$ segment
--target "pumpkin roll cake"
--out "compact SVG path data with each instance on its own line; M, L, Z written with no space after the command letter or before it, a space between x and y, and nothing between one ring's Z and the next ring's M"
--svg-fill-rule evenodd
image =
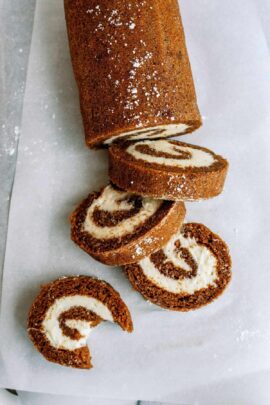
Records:
M217 196L222 192L228 169L228 163L224 158L205 148L173 140L156 140L152 141L146 140L137 142L125 142L111 145L109 152L109 175L112 182L117 186L128 191L142 195L159 199L172 200L181 200L192 201L211 198Z
M134 139L160 138L189 133L201 126L201 117L198 109L194 85L179 8L177 0L132 0L128 1L118 0L65 0L65 12L72 64L79 91L81 110L85 131L86 143L91 149L123 138Z
M138 262L124 267L126 274L135 290L141 293L145 299L159 306L170 310L179 311L185 311L194 310L210 303L220 295L227 286L231 278L231 260L229 250L227 246L223 240L202 224L194 223L187 223L174 235L164 248L158 251Z
M118 324L124 331L132 332L133 328L132 320L128 309L118 293L107 282L85 276L76 276L74 277L64 277L43 286L33 303L29 313L28 322L28 333L37 350L49 361L65 366L84 369L92 368L90 353L86 343L89 334L93 328L103 321L109 321Z
M74 242L95 259L107 265L121 265L136 262L158 250L165 244L178 229L181 225L185 216L185 205L181 202L162 201L150 198L144 198L135 194L120 190L111 185L108 185L100 191L92 193L85 199L71 215L71 237Z

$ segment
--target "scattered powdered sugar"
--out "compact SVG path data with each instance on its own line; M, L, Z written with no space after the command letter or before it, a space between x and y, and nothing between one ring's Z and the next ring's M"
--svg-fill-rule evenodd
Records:
M6 149L6 153L10 156L13 156L15 152L15 147L12 146Z
M247 329L249 328L238 327L237 330L236 342L241 345L245 345L250 348L252 348L253 344L258 345L260 340L263 341L270 343L270 334L268 331L259 329L258 328L254 329L253 328Z
M160 97L160 94L156 85L154 86L153 87L153 92L157 95L155 96Z
M169 177L168 181L168 185L171 185L174 191L175 189L178 192L182 192L180 191L187 192L189 191L189 189L186 184L186 176L182 174L181 183L178 183L175 187L175 178L172 176Z
M135 58L135 59L131 61L131 63L133 66L133 68L139 68L144 65L146 61L150 60L153 56L153 53L148 51L146 51L144 55L145 56ZM130 71L130 76L135 75L136 72L132 71Z
M185 190L186 188L184 184L178 184L176 187L176 191L180 192Z
M99 5L98 5L93 9L87 9L86 12L88 14L92 14L94 13L95 15L99 15L101 14L101 10Z
M123 24L122 20L121 22L121 18L118 14L118 10L116 9L114 9L109 16L108 19L109 24L112 25L116 27L122 26Z
M3 142L0 150L0 156L4 155L3 154L7 156L12 156L15 154L17 147L17 142L19 138L20 132L20 128L19 126L15 126L13 132L14 132L14 136L12 137L8 137L9 141L5 143L6 142ZM1 127L3 131L3 132L8 133L7 129L6 124L2 124Z
M19 126L15 126L14 128L15 140L17 140L20 133L20 129Z
M140 255L143 254L143 249L139 246L137 245L135 249L135 251L136 255Z
M148 237L144 239L144 244L149 245L151 245L153 243L154 239L153 237Z
M119 95L115 94L115 100L118 105L122 105L121 111L121 115L127 123L132 123L137 128L141 128L150 124L150 122L156 124L159 122L158 118L164 114L163 105L161 111L156 108L154 112L147 117L144 111L140 107L142 104L151 111L153 108L153 98L157 99L162 96L159 84L159 69L162 68L162 63L154 65L151 61L154 57L152 44L148 44L143 31L143 26L140 22L142 8L147 7L150 11L154 8L145 0L141 0L136 2L130 2L115 8L109 5L106 7L99 5L85 10L91 19L92 29L94 33L105 47L105 54L108 58L108 70L107 77L110 82L109 88L114 89L123 84ZM125 49L130 57L127 67L131 64L126 76L123 80L123 71L122 66L123 60L121 50ZM115 113L119 114L119 108L114 111L110 111L112 120ZM133 42L132 38L136 33L136 46L132 46ZM173 122L176 118L171 116L170 118ZM164 97L168 96L165 92ZM99 58L98 54L95 59ZM149 69L147 65L149 62Z
M95 31L96 33L98 30L103 31L105 29L104 25L101 23L99 23L96 28Z
M236 340L239 342L242 342L247 341L256 337L260 336L261 334L260 330L250 330L244 329L246 330L242 330Z
M127 99L124 106L124 110L133 110L140 105L140 100L137 95L138 95L138 91L139 83L137 78L139 69L143 67L147 62L147 61L151 60L153 56L153 52L146 51L143 56L137 57L131 60L132 69L129 72L129 82L127 88L127 92L131 94L131 97L127 97ZM133 114L133 120L136 121L136 127L138 128L144 125L141 120L142 111L137 114ZM145 92L145 88L143 86L142 89L144 92L144 96L149 97L150 93Z

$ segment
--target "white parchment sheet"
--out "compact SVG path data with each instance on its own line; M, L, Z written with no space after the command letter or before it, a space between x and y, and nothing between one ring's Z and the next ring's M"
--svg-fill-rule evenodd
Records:
M76 86L72 74L65 27L62 0L38 0L37 4L24 107L23 122L15 182L12 199L4 274L1 322L1 357L3 371L0 376L1 385L29 391L121 399L164 400L181 403L187 400L200 402L200 392L221 382L226 388L226 383L248 376L249 380L270 369L270 321L269 289L270 283L269 216L270 194L269 180L270 170L270 58L254 3L246 0L181 0L182 12L201 111L205 118L203 129L181 139L212 148L230 160L230 172L223 195L207 202L187 204L187 220L202 222L221 235L230 244L233 261L233 280L227 292L212 305L191 313L171 313L149 304L133 291L120 270L107 267L94 261L70 241L68 216L76 204L91 191L97 189L107 181L107 151L90 151L85 147ZM28 309L41 284L63 275L90 274L106 280L121 293L132 313L135 329L131 336L115 325L104 323L93 332L89 340L94 366L89 372L64 368L47 362L36 352L28 339L25 327ZM256 392L256 401L260 404L260 392Z

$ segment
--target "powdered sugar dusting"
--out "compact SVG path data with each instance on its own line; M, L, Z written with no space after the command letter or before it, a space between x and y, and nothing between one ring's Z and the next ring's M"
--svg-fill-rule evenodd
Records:
M137 256L138 255L142 255L143 254L143 250L140 246L136 246L135 251Z
M10 139L7 143L3 142L2 143L0 151L0 158L2 155L6 155L11 157L15 154L17 147L17 142L19 138L20 132L20 127L18 126L14 126L13 133L14 131L14 136L10 137ZM6 124L2 124L2 130L8 133L7 130Z
M114 98L117 105L123 107L108 111L111 113L111 121L120 119L115 114L121 114L126 123L130 123L133 127L138 128L146 127L151 123L159 123L158 118L162 117L164 111L156 109L151 114L147 114L140 108L142 104L150 111L153 110L153 99L158 99L162 96L161 86L159 86L159 68L163 66L152 62L154 57L153 44L148 42L147 37L144 32L144 27L141 23L141 17L143 8L154 9L144 0L140 0L136 2L130 2L122 6L116 7L104 7L102 4L92 8L86 8L86 14L92 19L93 33L99 37L99 43L103 44L105 48L105 52L108 56L108 72L107 76L109 88L114 89L119 88L119 94L114 93ZM125 54L129 56L130 60L126 65L127 71L126 75L123 67L123 49ZM132 38L136 33L136 46L130 45L135 43Z

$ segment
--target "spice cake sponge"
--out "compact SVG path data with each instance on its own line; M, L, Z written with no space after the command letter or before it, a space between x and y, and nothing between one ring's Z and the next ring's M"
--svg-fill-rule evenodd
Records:
M124 267L127 276L135 290L142 294L143 297L154 304L167 309L177 311L188 311L197 309L212 302L215 299L220 296L228 285L231 278L231 259L228 247L223 240L204 225L196 223L186 223L182 227L161 250L138 262Z
M111 145L109 149L109 176L112 182L117 186L125 190L149 197L160 199L180 201L193 201L215 197L222 192L228 169L228 163L224 158L205 148L173 140L146 140L137 142L125 142Z
M177 230L184 220L185 214L185 205L181 202L162 201L150 198L144 198L136 194L120 190L112 185L109 185L98 192L91 193L75 210L71 215L70 219L71 223L71 238L75 243L95 259L105 264L113 266L127 264L135 262L161 248Z
M89 334L93 328L103 321L116 322L124 331L132 332L133 328L131 316L127 307L118 293L107 282L86 276L75 276L73 277L63 277L43 286L34 301L29 312L28 321L28 332L29 336L37 350L49 361L74 368L88 369L92 367L90 353L86 343Z
M92 148L101 146L123 138L138 139L167 137L191 132L201 126L201 117L198 109L194 85L179 8L177 0L132 0L128 1L118 0L64 0L65 12L71 57L75 76L79 90L81 110L84 126L87 145Z

